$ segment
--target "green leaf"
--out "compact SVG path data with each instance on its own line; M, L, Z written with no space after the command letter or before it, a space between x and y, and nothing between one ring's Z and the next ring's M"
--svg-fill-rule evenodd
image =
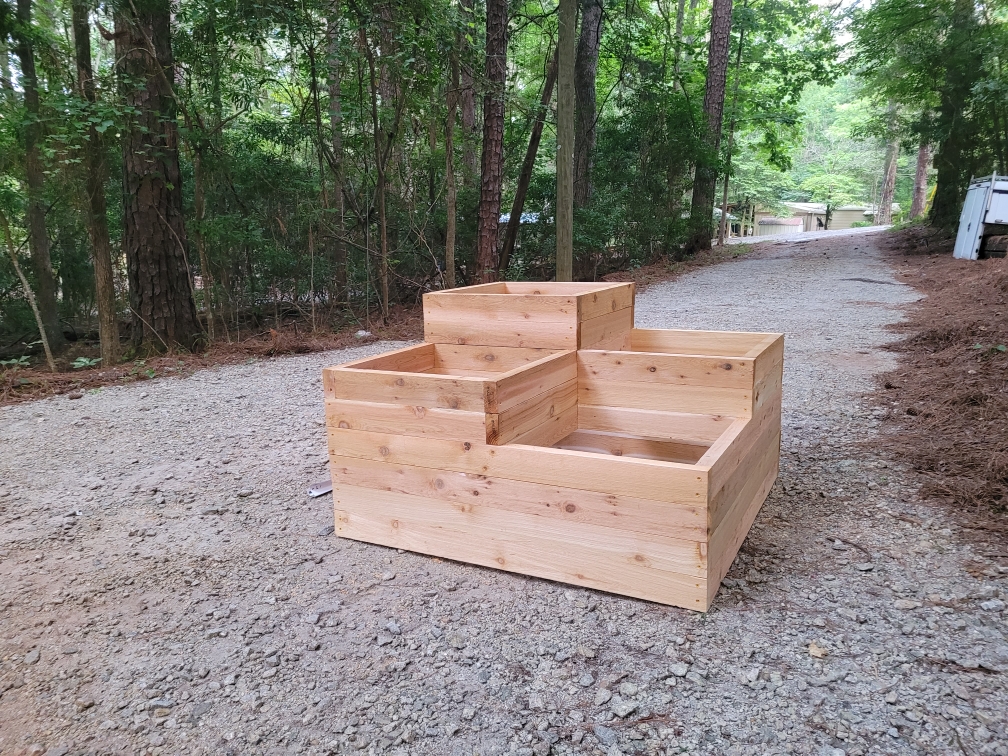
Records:
M94 128L99 133L103 133L110 127L115 123L111 120L106 120Z

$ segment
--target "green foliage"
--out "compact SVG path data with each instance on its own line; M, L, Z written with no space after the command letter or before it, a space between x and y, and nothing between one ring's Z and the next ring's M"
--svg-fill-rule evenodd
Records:
M102 359L98 358L91 358L80 356L75 359L71 365L72 369L83 369L95 367L99 365Z

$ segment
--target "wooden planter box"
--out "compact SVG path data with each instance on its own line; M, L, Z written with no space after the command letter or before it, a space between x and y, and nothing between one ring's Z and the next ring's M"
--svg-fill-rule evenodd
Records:
M598 348L622 348L633 325L634 288L632 283L498 282L423 294L425 338L427 342L479 345L565 349Z
M699 610L707 609L772 485L778 471L783 337L775 334L629 330L621 337L619 350L566 350L428 343L323 371L337 534L341 536Z

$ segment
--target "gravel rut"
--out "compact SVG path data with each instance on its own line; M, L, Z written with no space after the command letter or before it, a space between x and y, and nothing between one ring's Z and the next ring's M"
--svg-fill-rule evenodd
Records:
M885 328L917 294L895 281L871 234L761 245L752 255L655 286L637 298L637 326L780 331L786 334L782 464L780 476L713 606L706 615L335 538L329 497L307 499L306 487L327 476L320 368L399 345L389 344L205 370L185 379L162 379L0 408L0 754L603 754L1008 754L1008 623L1005 558L971 542L940 507L918 500L915 474L860 443L875 435L882 409L871 393L873 374L890 365Z

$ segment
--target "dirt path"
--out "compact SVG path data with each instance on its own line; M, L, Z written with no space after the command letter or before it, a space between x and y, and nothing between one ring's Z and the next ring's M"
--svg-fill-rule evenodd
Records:
M777 330L787 333L782 471L711 612L702 615L333 538L329 501L305 499L305 486L326 475L319 368L392 344L206 370L184 380L165 380L0 408L0 753L283 753L522 754L613 753L1008 754L1004 712L1008 709L1005 568L978 554L938 509L915 500L919 480L856 445L873 434L882 410L859 398L892 357L878 348L889 338L883 329L916 294L897 282L868 235L782 245L648 289L637 302L638 326Z

